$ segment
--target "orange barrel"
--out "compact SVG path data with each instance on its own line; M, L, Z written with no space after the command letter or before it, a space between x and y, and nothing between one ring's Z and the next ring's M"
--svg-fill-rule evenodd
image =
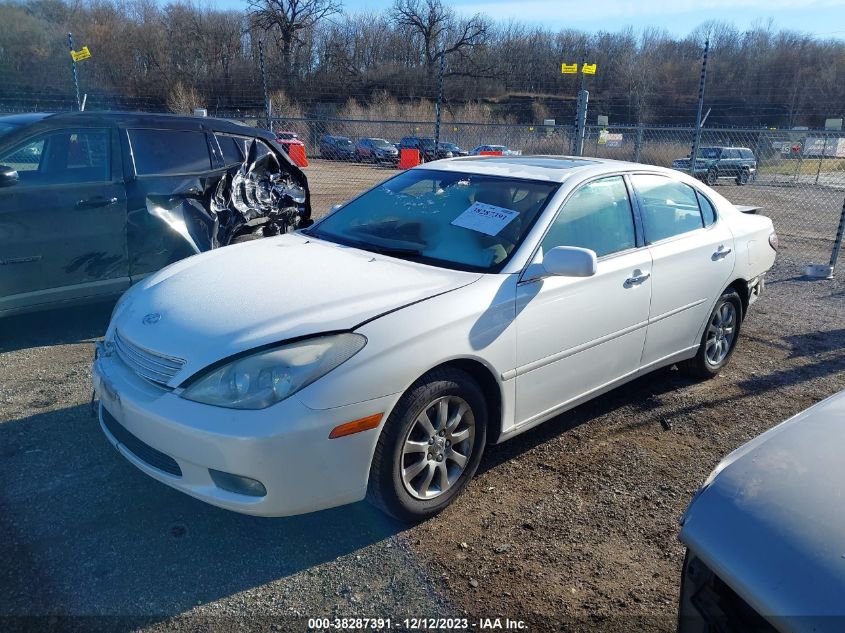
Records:
M400 149L400 159L398 167L400 169L408 169L416 166L420 164L420 152L416 149Z
M296 165L300 167L307 167L309 163L308 162L306 156L304 145L296 144L291 144L288 146L289 156Z

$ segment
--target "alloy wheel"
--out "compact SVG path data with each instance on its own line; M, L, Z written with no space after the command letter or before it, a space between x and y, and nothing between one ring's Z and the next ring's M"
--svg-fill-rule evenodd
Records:
M476 426L472 410L465 400L457 396L445 396L432 401L413 422L403 443L400 461L401 477L406 491L415 498L425 500L434 499L449 490L461 476L469 462L474 443Z
M709 323L706 343L705 354L708 363L713 366L717 366L724 361L731 349L735 338L736 332L737 311L733 303L725 300L715 311Z

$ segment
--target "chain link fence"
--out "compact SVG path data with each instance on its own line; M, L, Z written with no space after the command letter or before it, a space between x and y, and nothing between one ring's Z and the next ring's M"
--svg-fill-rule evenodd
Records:
M845 197L845 133L802 130L704 128L701 133L696 175L711 184L717 191L735 204L759 207L761 213L771 217L780 236L783 253L802 266L811 262L826 263L831 253ZM404 137L434 139L436 131L432 121L390 121L327 119L278 118L273 120L274 132L294 132L305 147L309 165L306 170L312 188L315 217L328 212L332 206L345 201L391 176L397 168L396 159L379 158L360 143L364 139L382 139L397 148ZM687 170L695 129L640 126L585 127L584 156L616 159ZM576 129L572 126L515 125L445 122L440 127L441 153L460 155L493 145L507 153L565 155L573 153ZM266 120L250 119L245 123L266 126Z

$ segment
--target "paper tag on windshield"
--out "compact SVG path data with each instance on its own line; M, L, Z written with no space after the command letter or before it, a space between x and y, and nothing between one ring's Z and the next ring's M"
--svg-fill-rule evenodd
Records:
M467 209L451 222L451 224L492 236L496 235L515 218L519 215L516 211L479 202L476 202Z

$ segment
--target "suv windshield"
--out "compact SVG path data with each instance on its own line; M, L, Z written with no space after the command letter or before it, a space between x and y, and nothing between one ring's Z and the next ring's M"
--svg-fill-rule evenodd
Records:
M347 147L352 146L352 142L347 138L336 138L335 140L335 144L339 147Z
M720 156L720 148L699 148L697 156L698 158L713 159L718 159Z
M462 173L415 169L398 175L357 198L328 216L305 233L318 238L388 255L455 269L494 272L500 270L523 240L559 185L555 183Z
M394 148L393 144L390 143L384 139L371 139L372 145L377 148L386 149Z
M434 148L434 139L428 138L422 138L420 139L419 140L420 146L427 149Z

